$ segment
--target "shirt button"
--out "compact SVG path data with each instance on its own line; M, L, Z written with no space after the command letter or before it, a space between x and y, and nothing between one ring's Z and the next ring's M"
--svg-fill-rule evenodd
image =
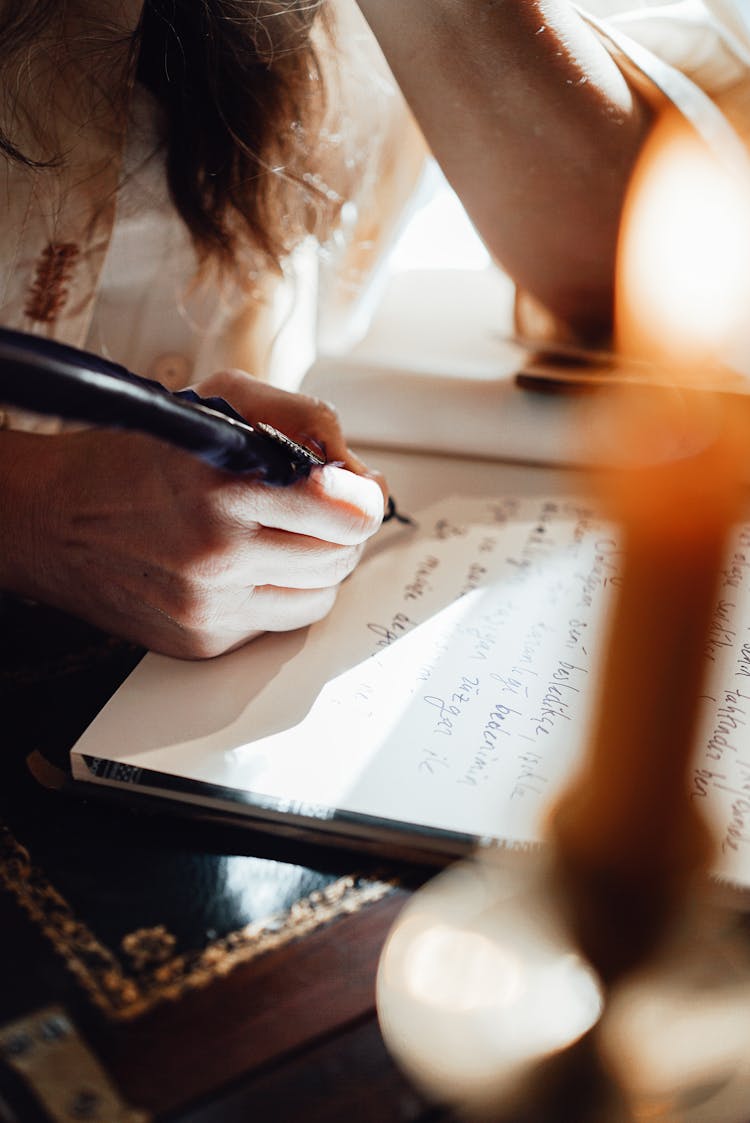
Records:
M167 352L156 357L149 367L147 377L159 382L170 390L176 390L184 388L188 383L192 370L192 365L187 356L176 352Z

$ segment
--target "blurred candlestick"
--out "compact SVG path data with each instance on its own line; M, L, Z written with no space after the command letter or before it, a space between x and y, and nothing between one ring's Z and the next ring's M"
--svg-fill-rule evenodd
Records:
M698 140L665 124L656 128L628 200L622 247L618 313L621 349L669 368L671 387L629 386L594 400L595 423L610 429L606 455L621 465L597 475L606 513L621 526L625 562L591 743L577 779L551 816L552 857L536 865L523 857L490 852L448 871L416 893L393 928L381 958L377 991L380 1022L388 1046L420 1087L458 1107L463 1117L519 1123L566 1119L597 1123L670 1118L658 1097L631 1113L613 1063L601 1061L597 1025L619 988L605 989L658 944L691 878L705 865L711 849L708 833L689 800L686 783L695 735L705 645L727 536L741 508L743 466L748 455L744 419L717 394L694 390L717 377L726 349L737 345L740 306L750 307L750 287L744 271L750 266L750 192L744 197ZM634 1034L615 1033L617 1058L636 1056L641 1023ZM662 190L679 165L678 187ZM663 1060L652 1048L651 1073ZM694 234L702 249L689 252ZM661 1069L650 1085L661 1088Z
M611 450L619 466L597 477L605 511L621 527L625 561L604 669L594 734L580 774L553 813L552 832L579 945L606 981L611 980L649 953L661 938L688 883L709 858L710 837L688 796L688 775L695 742L706 643L727 537L741 510L743 469L748 445L742 418L716 393L691 389L710 381L737 340L741 309L750 307L750 201L743 181L726 170L695 136L669 116L656 127L635 176L625 211L618 276L618 342L621 352L651 358L670 375L674 388L621 389L611 403Z

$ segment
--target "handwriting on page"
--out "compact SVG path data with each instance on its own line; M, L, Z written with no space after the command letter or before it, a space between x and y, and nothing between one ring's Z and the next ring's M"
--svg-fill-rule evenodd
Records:
M582 759L593 717L611 607L618 590L623 554L615 532L583 502L571 499L510 496L490 499L452 498L418 514L419 530L395 530L389 545L365 562L343 586L331 616L308 630L303 646L295 637L267 637L235 658L262 662L275 652L276 668L233 723L203 737L149 751L148 767L229 787L255 799L275 801L278 808L307 808L321 819L342 811L400 824L400 829L433 828L523 847L540 841L545 813ZM750 524L738 528L728 551L706 647L705 697L692 777L692 796L712 819L720 845L719 874L750 885Z
M715 610L706 647L707 672L704 703L704 718L698 743L691 793L714 826L719 848L718 872L733 880L749 881L750 859L750 524L738 529L722 572Z
M383 817L406 818L431 825L526 843L538 838L539 820L549 798L568 773L586 735L591 693L609 602L616 588L619 550L611 532L596 523L591 509L579 503L555 500L506 498L495 502L462 502L424 526L423 540L410 547L409 565L390 598L386 615L365 625L376 634L393 632L393 622L407 617L410 622L388 665L374 653L368 666L368 712L399 716L385 732L375 718L379 747L346 794L346 806L378 808ZM330 686L330 700L344 706L345 677ZM357 743L367 742L368 730L356 727Z
M538 839L540 815L580 755L585 737L609 604L617 586L619 549L610 530L599 523L585 504L566 500L512 497L488 500L448 500L419 516L419 533L405 532L396 546L367 562L344 587L330 619L311 629L304 649L286 664L262 698L249 706L220 781L278 797L289 792L291 775L298 799L385 819L528 844ZM257 737L259 701L277 714L281 697L292 728ZM243 729L256 735L241 744Z
M615 533L583 503L564 500L507 498L490 501L453 500L420 517L420 533L366 567L345 588L331 624L312 631L307 647L288 674L299 674L302 660L315 662L322 687L286 750L297 755L300 729L317 750L292 763L308 799L379 817L468 833L519 845L538 841L544 812L582 757L595 705L597 678L605 649L608 613L619 584L622 552ZM746 724L750 719L750 529L740 528L728 558L707 650L706 730L696 753L694 792L716 820L729 877L750 859L750 789L750 754ZM289 755L272 752L255 782L274 792L288 785Z

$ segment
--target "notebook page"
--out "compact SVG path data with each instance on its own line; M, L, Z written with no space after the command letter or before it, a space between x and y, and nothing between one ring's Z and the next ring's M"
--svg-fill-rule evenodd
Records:
M418 512L419 530L400 530L345 583L331 617L299 634L265 637L242 651L199 667L150 656L121 691L110 721L105 710L76 747L76 753L118 762L135 784L142 768L253 793L280 809L326 818L340 811L525 846L540 840L546 810L581 760L595 707L609 614L616 595L621 556L617 536L580 498L506 493L491 497L452 496ZM750 762L745 721L750 710L750 527L741 527L730 550L706 657L708 675L694 769L694 791L715 826L721 850L716 872L732 880L750 884L750 857L745 821L750 812ZM235 695L234 711L214 728L207 718L200 735L177 741L169 740L169 720L149 730L150 742L136 749L125 733L139 704L138 678L157 680L164 714L176 713L187 699L191 681L204 670L217 681L222 677Z

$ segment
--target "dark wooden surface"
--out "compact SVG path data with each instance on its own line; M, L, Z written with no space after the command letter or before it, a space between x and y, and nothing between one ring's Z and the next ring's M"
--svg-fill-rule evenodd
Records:
M39 787L25 764L30 751L61 762L73 740L140 654L56 613L0 600L0 702L3 718L0 822L4 843L0 882L0 1026L52 1004L61 1005L128 1103L146 1110L155 1121L205 1123L215 1120L411 1121L436 1119L438 1113L416 1094L389 1059L379 1034L374 1003L375 973L384 938L420 872L367 868L351 855L277 843L266 837L87 803ZM42 1118L8 1068L0 1074L0 1120L9 1103L20 1120ZM166 943L151 964L137 969L127 959L128 940L143 930ZM130 991L142 995L140 1013Z
M210 1120L352 1120L427 1120L434 1114L395 1069L383 1046L374 1012L373 991L374 970L384 933L403 901L399 895L256 959L177 1001L162 1003L147 1015L124 1024L109 1022L73 993L43 936L2 901L3 965L0 975L0 1021L60 1002L72 1016L79 1031L129 1103L147 1109L157 1119L206 1123Z
M376 1057L359 1056L364 1065L390 1071L375 1025L373 995L374 970L385 931L401 903L398 899L366 909L355 917L341 919L275 952L265 954L179 1001L164 1004L132 1025L100 1028L96 1038L100 1053L107 1057L108 1068L133 1101L157 1113L176 1112L202 1099L211 1102L227 1085L248 1083L275 1070L282 1084L291 1079L289 1072L316 1063L306 1059L326 1047L328 1058L336 1058L338 1038L347 1051L353 1026L371 1026L370 1043ZM350 1063L342 1063L338 1070L332 1065L317 1074L318 1111L330 1110L329 1118L346 1118L333 1101L351 1095L344 1085L361 1080ZM267 1119L277 1118L273 1104L269 1103ZM390 1074L390 1085L401 1083Z
M447 1123L448 1113L424 1100L398 1071L384 1048L376 1018L374 990L378 957L395 916L429 871L374 864L360 856L285 841L245 831L80 799L40 786L28 769L29 753L60 766L75 739L141 654L57 613L0 598L0 1028L52 1005L61 1006L125 1100L148 1113L149 1123L437 1123ZM535 1074L534 1104L512 1123L604 1123L585 1039L577 1063ZM0 1123L49 1123L11 1068L0 1059Z

